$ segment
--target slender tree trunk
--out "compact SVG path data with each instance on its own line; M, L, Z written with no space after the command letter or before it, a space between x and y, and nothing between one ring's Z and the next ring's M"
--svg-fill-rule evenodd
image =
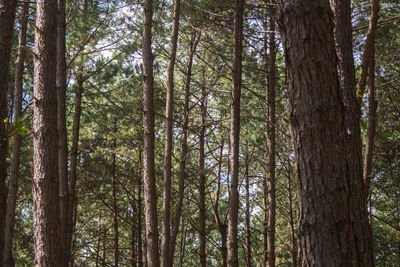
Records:
M207 96L204 84L201 89L202 90L201 111L201 126L200 130L199 151L200 154L199 159L200 170L199 191L199 234L200 244L199 248L200 262L200 267L205 267L207 262L206 245L206 223L205 190L206 185L205 164L205 136L206 122Z
M162 239L162 256L161 265L164 267L170 267L173 263L173 259L170 252L171 234L170 220L171 210L171 171L172 165L171 161L172 157L172 149L173 143L172 139L173 131L173 122L174 86L174 70L177 46L179 25L180 5L180 0L174 0L174 7L171 40L171 47L170 56L167 69L167 93L166 106L165 129L165 140L164 163L164 177L163 200L163 213L162 230L163 234Z
M68 150L67 139L66 116L66 77L67 73L66 66L66 34L65 11L66 5L65 0L58 0L57 25L57 67L56 80L57 90L58 112L59 149L58 153L59 175L60 185L59 183L60 197L60 210L61 232L62 233L61 240L64 252L65 266L68 266L70 251L70 246L68 243L68 215L69 207L68 172Z
M178 202L175 211L175 215L172 226L172 230L170 248L170 253L171 263L173 264L175 245L176 247L176 241L179 229L183 203L184 197L184 192L186 176L186 164L188 149L187 143L188 135L188 128L189 106L190 89L190 85L192 74L192 67L193 59L196 48L197 42L193 33L192 35L189 48L189 55L185 85L184 117L183 121L182 134L183 134L182 141L181 155L179 177Z
M185 252L186 241L187 231L187 223L186 225L184 221L182 221L182 232L183 232L181 236L181 241L179 257L179 261L178 265L179 267L183 267L183 263Z
M356 213L364 214L362 201L355 198L350 194L349 189L352 182L349 176L348 167L356 168L346 158L345 115L346 111L343 104L336 65L336 53L333 32L333 19L331 9L328 0L305 0L299 5L298 0L281 1L281 33L288 72L290 115L292 138L294 143L298 184L300 220L299 225L300 253L300 266L371 266L370 262L365 258L363 249L358 246L358 231L354 230L352 216Z
M144 136L144 187L145 209L145 216L147 243L147 260L149 267L156 267L160 266L158 238L157 199L155 176L154 149L154 89L153 66L153 57L151 47L152 40L152 35L151 31L152 25L153 4L152 0L144 0L144 21L142 46L143 62L143 86Z
M113 214L113 218L114 238L114 267L118 267L119 263L119 238L118 217L117 192L117 187L116 166L116 151L117 142L116 138L117 132L117 120L115 119L114 123L114 127L113 131L114 131L113 145L112 162L112 166L111 170L112 174L112 192Z
M6 130L6 126L4 121L8 116L7 98L8 84L8 75L13 35L14 23L16 10L17 0L0 0L0 251L3 252L4 242L4 233L6 206L7 194L6 189L7 167L6 159L8 151L8 143ZM3 263L3 253L0 253L0 263Z
M34 171L33 173L34 231L35 265L43 267L45 266L54 267L63 266L61 245L59 197L58 148L57 107L56 68L56 42L55 37L57 33L56 25L57 13L57 0L37 0L37 7L35 33L34 82L33 105L33 145L34 149L33 164Z
M138 214L137 218L138 230L138 267L143 267L143 259L145 255L143 253L143 246L142 237L143 233L142 220L143 216L142 201L142 168L143 170L142 161L142 151L140 148L139 153L139 168L138 189Z
M12 252L12 245L14 226L16 204L18 188L18 184L20 164L20 156L22 137L20 134L15 134L12 138L12 156L10 178L8 185L7 206L5 222L4 235L3 264L5 266L12 266L13 259ZM23 5L22 16L20 23L21 26L18 41L18 49L17 60L15 68L15 82L14 95L13 118L14 122L20 121L22 117L22 98L23 82L25 51L22 47L26 45L26 36L29 11L29 1L25 0Z
M138 231L137 230L137 224L135 221L135 217L138 216L139 216L138 210L135 199L133 199L131 206L133 212L132 217L131 236L131 263L132 267L136 267L137 265L137 253L136 240Z
M77 78L77 83L75 89L75 110L73 124L73 132L71 152L69 180L70 180L69 187L69 204L68 217L68 237L67 243L69 247L69 253L70 255L71 248L73 231L75 226L74 217L74 210L77 206L76 199L76 191L77 169L78 157L79 153L78 148L79 141L80 123L81 113L82 109L81 107L83 87L83 79L81 74L78 74L76 78Z
M251 258L252 260L251 251L251 238L250 217L250 196L249 175L249 164L248 151L247 151L245 163L245 172L244 176L245 180L246 200L246 247L247 251L246 258L246 262L248 267L252 266Z
M293 210L292 195L291 172L291 164L290 159L288 156L287 166L288 188L288 197L290 226L291 230L292 248L291 252L292 260L292 265L293 267L297 267L297 237L295 231L295 221L294 223L295 211Z
M238 251L238 223L239 201L239 147L240 125L240 104L241 90L242 68L242 59L243 21L244 0L236 0L235 3L234 38L233 59L232 85L231 114L230 140L231 152L231 158L230 162L231 168L231 182L230 195L228 207L228 266L233 267L239 266Z
M275 97L276 75L276 55L275 32L275 7L271 7L269 39L269 48L268 69L266 81L267 85L266 95L267 97L267 136L268 158L268 169L269 179L267 195L268 207L267 231L268 243L267 251L268 257L268 261L267 266L271 267L275 267L275 228L276 206L275 158Z
M263 230L263 263L262 267L267 267L268 259L268 208L269 210L267 197L268 195L268 184L267 177L265 174L263 177Z

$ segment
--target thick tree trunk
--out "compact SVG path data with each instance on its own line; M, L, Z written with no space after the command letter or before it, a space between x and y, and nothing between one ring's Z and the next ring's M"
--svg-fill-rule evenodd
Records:
M113 143L112 164L111 168L112 180L112 197L113 213L113 217L114 239L114 266L117 267L119 266L119 237L118 216L117 194L117 186L116 165L116 152L117 142L116 138L117 132L117 121L115 118L113 131L114 133Z
M359 247L358 232L354 227L352 216L356 213L363 214L363 201L352 196L349 190L352 184L347 167L358 168L346 160L345 113L338 77L335 45L333 33L333 17L328 0L309 0L303 1L289 0L281 2L281 33L288 72L290 111L290 122L295 151L298 184L299 212L300 266L372 266L364 256L364 247Z
M61 245L59 197L58 148L57 105L56 71L56 38L57 0L37 0L37 8L35 30L34 84L33 103L33 145L34 149L33 164L33 170L34 231L35 265L43 267L45 266L54 267L63 266Z
M59 187L60 193L60 210L61 232L62 234L61 239L63 247L65 263L64 266L68 266L70 251L70 246L68 242L68 215L69 207L68 172L68 150L67 139L66 116L66 77L67 73L66 66L66 34L65 11L66 4L64 0L58 0L57 25L57 75L56 80L57 90L58 112L59 149L59 156L58 160L59 168L59 175L60 183Z
M177 46L179 25L180 5L180 0L174 0L174 7L171 41L171 47L170 56L167 69L167 97L166 102L165 125L165 140L164 163L164 176L163 199L163 209L162 232L163 233L162 240L162 256L161 265L164 267L170 267L173 263L173 258L170 253L171 233L170 221L171 209L171 171L172 165L171 161L172 157L172 149L173 143L172 139L173 131L173 123L174 87L174 70Z
M77 173L78 153L79 155L78 146L79 142L80 122L82 108L81 107L83 87L83 80L82 75L78 74L76 78L77 78L77 83L75 89L75 110L73 124L73 132L71 152L69 180L70 180L69 187L69 204L68 217L68 231L67 242L69 249L69 255L71 251L71 249L73 232L75 227L74 209L76 208L76 187Z
M20 134L15 134L12 138L12 156L10 178L8 185L7 206L5 221L4 236L3 263L4 266L12 266L13 259L12 252L12 245L14 226L16 204L18 188L18 184L20 164L20 156L22 137ZM18 41L18 50L17 59L15 67L15 82L14 95L13 118L14 122L18 122L22 117L22 100L23 80L25 56L26 52L22 47L26 45L26 36L29 11L29 1L25 0L23 5L22 16L20 23L21 24Z
M8 85L8 75L13 35L14 23L16 10L17 0L0 0L0 251L3 252L4 240L4 232L6 205L7 194L6 191L7 165L6 160L8 151L8 145L6 129L4 120L8 117L7 97ZM3 253L0 253L0 263L3 263Z
M184 197L184 192L186 176L186 164L188 149L187 141L188 137L189 100L190 94L190 84L192 76L192 67L193 59L196 48L197 42L193 33L192 35L189 48L189 56L187 70L185 85L185 90L184 115L182 130L182 142L180 166L179 177L178 202L175 211L175 215L172 226L172 230L170 248L170 257L173 265L174 254L181 216Z
M239 201L239 147L240 125L240 104L241 90L242 68L242 59L243 21L244 0L236 0L235 3L234 38L233 59L232 86L231 113L230 140L231 158L230 162L231 170L231 184L228 208L228 266L233 267L239 266L238 251L238 223Z
M207 100L207 96L204 84L201 89L202 93L201 108L201 124L199 142L199 154L200 152L199 161L200 170L199 187L199 234L200 244L199 248L200 262L200 267L205 267L207 262L206 247L206 216L205 189L206 185L205 164L205 140L206 118Z
M275 116L275 97L276 75L276 55L275 32L275 7L271 8L270 22L269 41L268 39L269 46L268 69L266 81L267 85L266 95L267 97L267 136L268 158L268 174L269 178L267 195L268 207L267 231L268 243L267 251L268 257L267 267L275 267L275 228L276 206L276 192L275 169Z
M144 188L145 210L145 218L147 242L147 261L149 267L156 267L160 266L158 238L157 200L155 177L154 148L154 89L153 66L153 57L151 48L152 38L151 28L152 28L153 0L144 0L144 20L142 45L143 63L143 110L144 114L143 118L144 122Z

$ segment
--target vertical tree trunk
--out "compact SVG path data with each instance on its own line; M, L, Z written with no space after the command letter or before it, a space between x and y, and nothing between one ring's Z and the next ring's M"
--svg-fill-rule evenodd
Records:
M206 114L207 96L204 84L203 84L201 89L202 93L201 108L201 122L199 146L199 154L200 152L199 161L200 168L199 191L199 234L200 244L199 248L200 262L200 267L205 267L207 262L206 256L207 258L206 251L206 225L205 190L206 183L205 166L205 147L204 149L205 143Z
M147 243L147 259L149 267L156 267L160 266L158 238L157 199L155 176L154 149L154 94L153 61L153 57L151 47L152 40L152 35L151 31L152 25L153 4L152 0L144 0L144 20L142 45L143 63L143 86L144 138L144 187L145 209L145 216Z
M57 21L57 63L56 82L57 88L58 114L59 149L58 153L59 177L60 182L59 186L60 194L60 208L61 234L61 240L64 252L65 266L68 266L70 251L70 246L68 242L68 215L69 207L68 172L68 150L67 139L66 116L66 77L67 73L66 66L66 34L65 11L66 5L65 0L58 0Z
M185 89L184 116L182 130L182 143L179 176L178 202L175 211L175 215L172 226L172 230L170 248L170 253L171 263L173 264L175 245L176 247L176 241L179 229L180 222L184 197L184 192L186 176L186 163L188 148L187 144L188 134L189 103L190 91L190 85L192 74L192 67L193 59L197 44L197 42L195 39L195 34L192 34L189 49L189 56L187 70L185 85Z
M268 158L268 173L269 177L267 197L268 205L267 233L268 241L267 253L268 255L268 261L267 266L271 267L275 267L275 228L276 206L276 202L275 161L275 97L276 75L276 55L275 32L275 7L271 7L269 39L268 41L269 47L268 70L266 80L267 88L266 93L267 99L267 136Z
M70 249L71 248L72 238L74 226L74 209L76 206L76 187L77 173L78 153L79 155L78 146L79 142L80 122L81 113L82 109L81 107L83 87L83 78L81 74L78 74L76 78L77 78L77 83L75 89L75 109L73 125L73 132L70 163L70 171L69 176L70 180L69 187L69 197L68 224L68 238L67 243Z
M119 238L118 217L117 195L117 187L116 166L116 150L117 142L116 138L117 132L117 121L115 118L113 133L114 131L113 145L112 162L112 166L111 170L112 174L112 193L113 213L113 217L114 239L114 267L118 267L119 263Z
M9 63L11 52L14 24L16 10L17 0L0 0L0 75L0 230L0 251L3 252L4 240L4 232L6 205L7 194L6 191L7 165L6 161L7 155L8 145L6 129L4 120L8 117L7 99L8 83L8 77ZM0 263L3 263L3 253L0 253Z
M168 267L172 266L173 260L170 253L171 233L170 221L171 209L171 171L172 165L171 161L172 157L172 148L173 144L172 140L173 130L173 123L174 85L174 71L178 37L179 24L180 6L180 0L175 0L174 3L173 19L171 39L171 47L170 56L167 69L167 92L165 120L165 140L164 163L164 176L163 199L163 211L162 230L163 234L162 239L162 258L161 265L164 267Z
M143 267L143 260L144 256L143 251L143 246L142 237L143 233L142 220L143 216L142 201L142 168L143 170L142 161L142 151L140 148L139 153L139 168L138 189L138 205L137 203L138 209L138 214L137 218L138 232L138 267Z
M236 0L235 3L234 38L233 59L232 86L231 113L230 141L231 157L230 163L231 167L231 183L229 203L228 206L229 217L228 224L228 266L233 267L239 266L238 253L238 222L239 200L239 192L238 188L239 184L239 147L240 125L240 102L241 90L242 68L242 59L243 21L244 0Z
M137 222L136 224L135 219L138 215L139 216L138 210L135 199L133 199L132 202L131 206L132 210L132 216L131 235L131 265L132 267L136 267L137 265L137 253L136 240L138 231L137 230Z
M245 165L245 171L244 176L245 180L246 200L246 247L247 251L246 258L247 267L251 267L252 265L251 258L252 260L251 251L251 239L250 218L250 196L249 175L249 165L248 150L246 154Z
M358 234L353 227L353 221L350 217L357 212L362 213L363 203L352 196L349 191L352 182L349 176L348 167L359 168L346 161L345 114L336 66L336 55L333 31L333 21L332 14L328 0L310 0L302 1L300 5L298 0L281 1L281 33L288 72L290 111L290 120L295 151L299 198L300 214L299 228L300 250L300 266L371 266L369 262L363 258L363 248L358 247L357 240Z
M288 187L289 213L290 221L292 248L291 254L292 258L292 265L293 267L297 267L298 266L297 261L297 237L295 231L295 224L294 219L295 215L295 211L293 211L292 194L291 173L291 164L290 159L288 156L287 167Z
M33 145L34 149L33 164L33 172L34 230L35 266L50 266L54 267L63 266L62 261L62 254L60 238L60 227L58 155L57 101L56 74L56 42L55 37L57 33L56 23L57 15L57 0L37 0L37 8L35 30L34 84L33 103Z
M13 259L12 252L12 245L14 226L16 204L18 188L18 184L20 164L20 156L22 137L20 134L15 134L12 138L12 155L10 177L8 185L7 206L5 220L4 237L3 262L3 266L12 266ZM23 4L22 17L20 23L21 26L18 41L18 50L17 59L15 67L15 81L14 96L13 119L15 123L22 119L22 100L23 80L25 56L26 52L22 47L26 45L26 36L29 11L29 1L25 0Z

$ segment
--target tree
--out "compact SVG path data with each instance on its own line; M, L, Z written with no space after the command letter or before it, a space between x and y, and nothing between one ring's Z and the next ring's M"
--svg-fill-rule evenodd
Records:
M231 157L230 161L232 176L231 174L231 180L229 204L228 231L228 266L234 267L239 265L238 252L238 221L239 199L239 194L238 190L239 182L239 146L240 124L240 101L241 91L242 69L242 59L243 21L244 0L236 0L235 3L234 40L233 62L232 83L231 114L230 141Z
M350 190L352 185L347 168L360 168L346 158L346 147L344 121L346 116L342 98L336 66L332 16L329 1L303 1L301 5L295 0L281 2L281 33L288 72L291 129L295 152L299 195L300 216L299 227L300 251L300 265L305 266L351 266L355 264L370 266L365 256L364 248L357 247L357 231L353 225L351 217L355 213L364 214L362 200L352 197Z
M145 219L147 255L147 262L149 267L155 267L160 266L158 243L157 195L156 192L155 173L154 154L154 89L153 66L153 57L151 48L152 38L151 27L152 29L153 1L151 0L144 0L144 19L142 47L143 59L143 106L144 144L143 158L144 168L143 178L144 180Z
M58 139L57 116L56 65L56 41L55 37L57 33L56 23L57 15L57 0L39 0L37 3L37 8L35 28L35 42L33 112L33 142L34 146L33 169L34 227L35 261L35 266L63 266L61 253L60 230L59 185L58 160Z

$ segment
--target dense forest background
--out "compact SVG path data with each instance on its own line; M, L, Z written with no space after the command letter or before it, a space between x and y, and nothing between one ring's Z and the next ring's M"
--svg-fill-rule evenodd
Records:
M152 4L152 70L154 74L154 158L159 242L161 261L169 260L176 266L227 266L227 242L230 200L234 194L229 188L236 181L231 159L237 155L238 220L236 224L237 232L238 266L300 266L298 231L299 220L298 191L301 187L296 180L295 155L291 138L288 95L287 70L279 29L281 25L279 6L275 1L243 1L243 42L238 34L238 7L234 1L154 0ZM64 257L73 266L153 266L146 257L148 240L145 231L144 151L143 88L145 70L143 40L145 15L142 1L128 0L67 0L65 8L65 81L57 79L57 90L65 83L65 130L58 110L59 148L64 141L66 150L59 149L58 155L65 155L65 162L59 165L64 171L64 186L59 187L60 210L68 194L65 229L70 229L71 236L61 234L60 239L69 241L70 248ZM370 177L368 196L368 217L372 230L373 250L375 266L400 266L400 3L396 0L353 0L351 5L352 45L357 85L357 96L361 101L360 125L363 163L371 168L363 172ZM2 214L5 242L9 241L9 251L2 256L5 266L32 266L35 261L33 186L34 175L33 112L35 74L33 61L40 48L35 46L36 1L21 1L17 4L8 74L5 79L8 89L1 96L7 107L7 116L2 124L5 128L2 149L7 149L6 164L0 166L5 174L1 203L7 203L7 213ZM241 88L240 103L240 120L239 153L232 153L232 92L236 87ZM0 5L3 27L5 6L14 1L2 0ZM374 5L380 6L377 21L371 19ZM235 72L241 69L241 85L235 84ZM234 63L240 53L241 68ZM63 32L58 21L58 37ZM166 232L171 240L164 241Z

